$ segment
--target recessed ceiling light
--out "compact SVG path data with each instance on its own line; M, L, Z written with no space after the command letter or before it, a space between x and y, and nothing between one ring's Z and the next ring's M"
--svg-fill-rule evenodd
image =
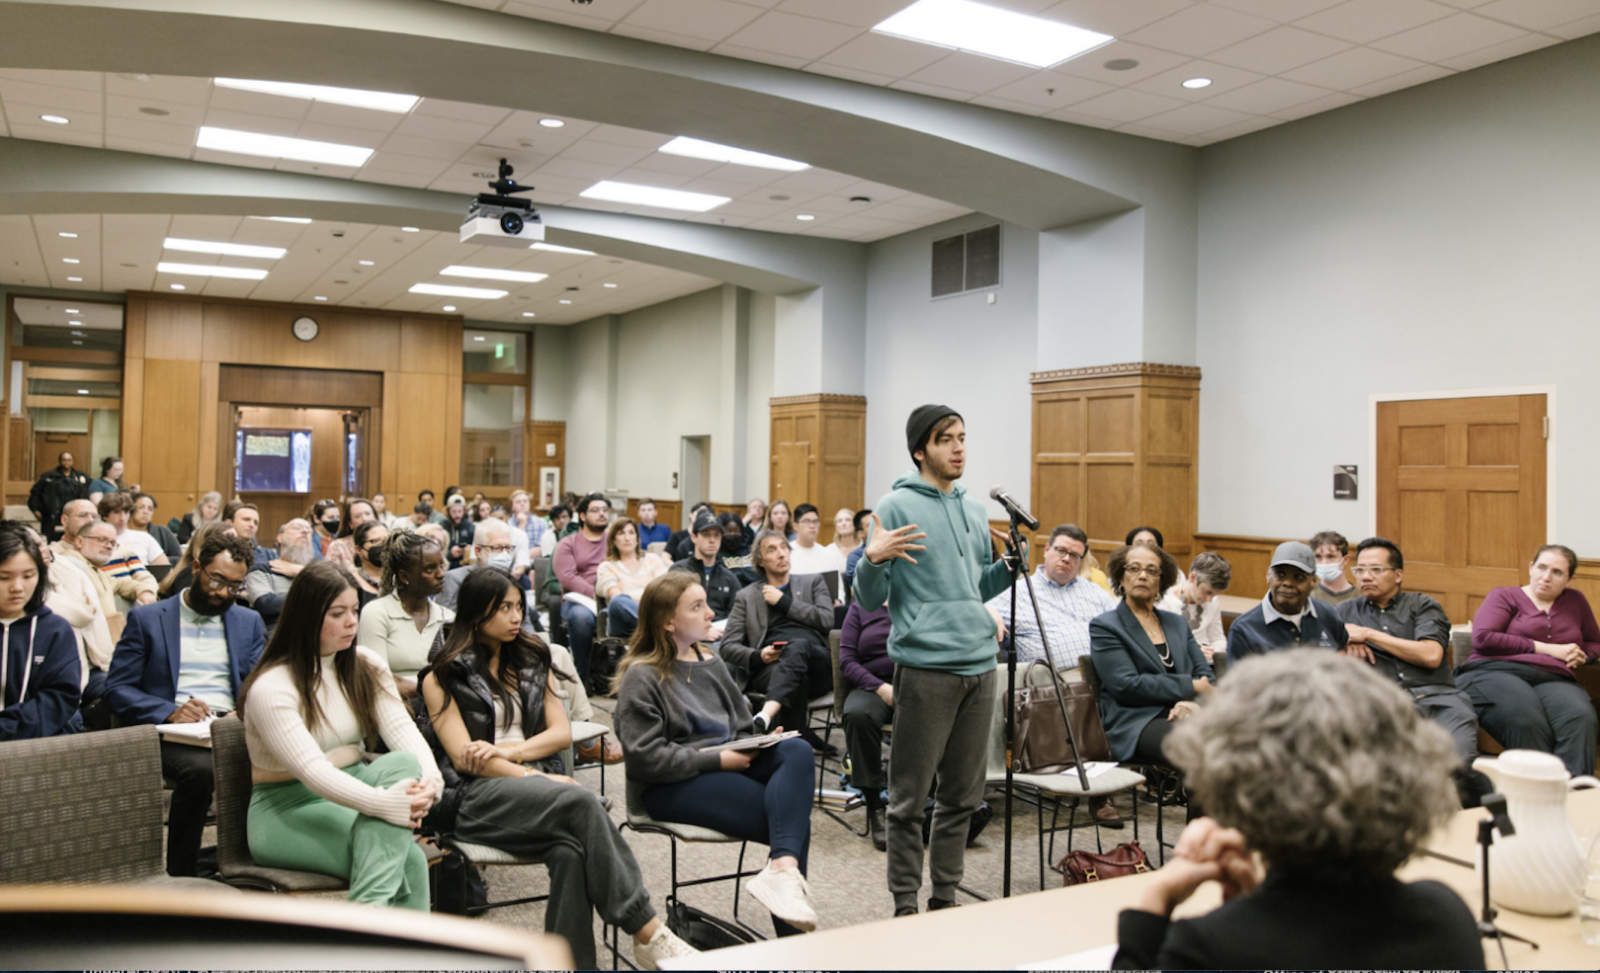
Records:
M208 126L202 126L199 131L196 147L245 155L356 167L364 165L375 151L370 148L280 136L276 136Z
M731 197L667 189L606 180L602 180L580 193L580 197L679 210L703 212L719 207L731 201Z
M967 0L920 0L873 27L875 32L1043 68L1055 65L1112 41L1114 37L1056 21L1027 15Z
M415 233L420 232L419 228L410 226L406 226L401 228L403 232L411 233Z
M69 119L65 117L51 114L47 114L39 116L42 121L53 124L58 124L62 125L69 124Z
M74 239L78 237L77 233L62 231L58 232L58 236L63 238Z
M446 312L453 312L457 310L456 306L450 305L444 305L442 310Z
M64 313L72 315L82 314L79 309L71 308L67 308Z
M789 201L792 197L786 194L775 194L768 197L770 200L777 201Z
M80 260L76 258L63 258L63 262L69 264L79 264Z
M146 74L126 73L120 73L116 76L125 80L137 82L146 82L150 81L150 77Z
M1188 79L1182 82L1182 86L1187 89L1201 89L1209 86L1214 82L1209 78L1200 77Z
M608 282L603 284L603 287L615 289L619 286L615 283Z
M70 276L66 279L70 282L82 282L83 278L74 276Z
M78 389L76 394L82 394L87 395L90 390L84 389Z
M460 277L526 283L535 283L545 279L550 275L542 273L518 271L457 265L451 265L438 272L444 276Z
M564 305L569 305L573 303L570 299L561 299L557 302Z
M480 335L476 335L472 340L481 342L486 340L485 336Z
M369 260L358 260L359 265L364 266L374 266L376 262Z
M1103 66L1105 69L1113 71L1124 71L1136 68L1141 64L1138 60L1130 58L1118 58L1107 61Z
M554 118L544 118L539 121L540 126L551 128L559 128L564 127L566 123L562 120Z
M747 166L785 171L801 171L812 167L807 163L688 137L678 136L659 148L662 153Z
M264 270L229 267L214 265L197 265L167 262L160 262L157 266L158 273L165 273L204 276L246 280L261 280L268 276L268 272Z
M177 238L165 238L163 245L164 249L180 251L274 260L282 258L286 253L285 248L258 246Z
M522 312L523 317L531 318L536 316L535 312Z
M74 345L82 345L84 341L78 340L73 340L71 343Z
M308 224L313 221L309 218L270 216L264 217L256 216L252 216L251 219L255 219L300 224Z
M797 214L796 219L800 221L812 221L816 219L815 215L811 214Z
M257 92L305 100L310 100L393 113L406 113L420 101L419 96L346 88L272 81L217 78L213 80L217 86Z
M477 299L497 299L505 297L509 292L503 290L463 287L459 286L418 283L409 288L410 293L426 294L437 296L457 297Z
M542 242L531 244L530 249L579 255L596 255L593 251L561 246Z
M79 331L72 331L71 334L75 337L85 337L87 333Z
M314 301L326 301L329 299L325 296L314 296Z
M177 291L181 291L186 289L185 285L179 284L172 284L169 285L171 289Z

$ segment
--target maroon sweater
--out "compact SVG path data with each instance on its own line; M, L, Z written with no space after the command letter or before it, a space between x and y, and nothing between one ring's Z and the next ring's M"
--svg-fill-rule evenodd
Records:
M1559 595L1548 612L1539 611L1521 587L1500 587L1491 590L1475 615L1472 628L1473 650L1468 661L1487 660L1520 662L1541 668L1570 680L1575 678L1571 669L1560 660L1534 651L1534 641L1556 644L1576 643L1581 646L1591 661L1600 659L1600 628L1584 595L1570 587Z
M840 670L845 681L855 687L873 692L886 681L892 685L895 665L887 654L887 642L892 628L887 604L872 612L863 612L859 604L852 604L841 626L840 643Z

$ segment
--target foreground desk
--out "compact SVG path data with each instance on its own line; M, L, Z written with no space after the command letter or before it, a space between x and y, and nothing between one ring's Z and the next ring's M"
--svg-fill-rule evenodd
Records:
M1005 969L1048 960L1115 943L1118 913L1130 906L1152 874L968 905L954 910L875 922L715 951L699 962L720 970L821 969ZM1536 917L1501 909L1500 926L1538 942L1541 948L1507 942L1507 955L1513 969L1600 969L1600 948L1583 944L1575 914L1557 918ZM1470 864L1476 856L1476 824L1484 812L1476 809L1459 811L1427 844L1428 849L1467 864L1421 854L1398 872L1402 880L1434 879L1454 888L1476 916L1481 907L1477 874ZM1600 789L1573 793L1569 801L1570 815L1579 832L1600 827ZM1221 904L1218 886L1208 884L1175 912L1177 919L1202 915ZM1486 941L1485 956L1491 970L1501 968L1498 949Z

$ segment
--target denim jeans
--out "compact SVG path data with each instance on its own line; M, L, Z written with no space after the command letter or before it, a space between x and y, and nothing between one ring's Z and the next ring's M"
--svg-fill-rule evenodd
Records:
M561 617L568 630L568 647L573 655L577 678L587 686L589 682L591 652L593 645L596 620L595 615L585 607L569 600L563 600L560 607Z
M637 601L630 595L620 594L609 599L607 607L608 621L607 638L617 638L625 641L630 637L637 626L639 607Z

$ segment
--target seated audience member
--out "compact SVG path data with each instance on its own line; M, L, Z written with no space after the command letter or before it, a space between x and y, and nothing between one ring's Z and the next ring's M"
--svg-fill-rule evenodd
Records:
M442 793L442 778L430 749L397 692L391 672L373 652L355 644L359 621L356 590L347 571L326 559L299 574L290 587L280 624L242 690L238 715L245 727L253 784L248 813L248 839L251 856L262 866L330 874L349 882L348 901L429 911L429 877L426 857L412 834ZM381 738L388 751L364 763L363 752Z
M688 572L672 571L648 585L641 601L640 623L617 673L615 727L626 752L626 776L643 785L642 804L653 819L704 827L769 846L769 864L745 887L771 913L778 936L812 931L818 922L805 876L815 784L811 749L795 737L763 749L706 753L703 749L758 734L746 703L715 649L708 646L713 615L702 588ZM776 534L768 542L774 549L787 547Z
M1314 536L1309 543L1316 560L1317 584L1313 591L1313 597L1328 604L1338 604L1358 597L1363 593L1358 585L1352 584L1345 572L1349 559L1349 542L1343 535L1332 531L1323 531Z
M795 538L795 534L790 506L782 499L773 501L768 509L763 529L780 534L788 541L792 542Z
M117 546L119 553L125 553L125 557L118 559L127 563L130 570L138 570L147 565L164 565L170 563L157 540L145 531L128 529L134 506L133 495L123 492L106 494L99 502L98 509L101 520L112 525L117 531Z
M44 603L51 590L38 536L18 522L0 522L0 629L4 634L0 652L0 741L35 739L68 733L81 701L82 675L77 638L70 623Z
M549 511L549 526L540 537L539 546L542 557L552 557L558 541L571 532L568 530L572 520L572 511L569 505L557 504Z
M508 521L514 532L521 532L524 540L518 545L524 558L528 557L536 552L541 552L537 556L547 556L542 554L542 539L551 524L532 510L531 497L526 491L518 489L512 492L510 514Z
M834 622L833 601L821 576L790 574L790 548L779 533L764 531L757 536L755 567L762 579L737 593L718 651L742 691L763 693L767 699L754 720L755 733L762 734L779 725L803 731L819 750L824 744L810 735L805 714L809 701L828 692L832 685L832 663L827 638Z
M709 503L701 501L690 508L688 520L684 528L673 532L670 536L666 550L666 554L670 560L679 560L692 555L694 549L693 545L692 526L702 510L716 515Z
M1290 540L1277 546L1267 574L1268 593L1259 604L1233 622L1227 637L1227 659L1232 664L1248 655L1301 646L1342 651L1349 640L1345 626L1336 609L1324 603L1320 607L1311 594L1317 582L1314 557L1308 545Z
M813 504L802 504L795 510L795 536L791 544L791 571L798 575L824 574L830 572L835 572L842 576L845 566L836 549L817 543L821 523L820 512ZM842 601L842 591L830 590L830 595L837 603Z
M162 600L176 597L193 584L194 577L186 556L177 567L172 570L161 580L157 589L157 597ZM188 547L204 543L204 539L212 534L224 534L230 536L237 536L231 522L225 521L203 525L191 538ZM259 555L261 549L253 548L253 554ZM257 570L258 566L250 569Z
M1446 733L1421 718L1405 696L1370 670L1325 653L1299 649L1243 662L1228 678L1200 714L1173 730L1165 749L1211 817L1191 822L1179 839L1175 854L1119 917L1117 969L1484 968L1485 958L1474 915L1453 890L1435 881L1400 882L1393 873L1450 814L1455 804L1448 776L1455 754ZM1171 912L1207 880L1221 883L1224 903L1206 915L1174 921ZM1252 859L1258 852L1268 871L1260 876Z
M1053 530L1043 555L1043 562L1034 572L1034 588L1050 645L1050 657L1046 656L1037 621L1025 587L1019 587L1017 599L1019 617L1014 623L1011 617L1011 593L1009 588L988 602L988 607L999 614L1003 629L1011 634L1016 648L1019 670L1036 660L1046 660L1057 672L1076 668L1080 658L1090 651L1090 621L1116 608L1116 600L1103 590L1079 577L1079 568L1088 546L1086 534L1074 524L1063 524Z
M435 509L436 498L433 491L425 489L418 492L417 497L418 505L422 506L426 512L426 522L443 526L447 519L445 515ZM446 491L446 498L452 495L454 490Z
M1450 654L1451 624L1442 606L1429 595L1402 591L1404 557L1396 544L1383 538L1371 537L1357 545L1357 564L1354 570L1363 597L1343 602L1335 610L1346 625L1348 643L1344 653L1373 666L1384 679L1394 682L1412 698L1420 714L1444 728L1452 738L1462 761L1455 770L1463 807L1477 807L1482 795L1493 790L1487 778L1470 767L1478 755L1478 722L1470 698L1456 685Z
M393 673L402 697L417 693L417 674L427 663L428 654L442 626L453 621L454 612L433 600L442 590L445 576L443 553L438 544L417 532L397 531L390 534L383 545L380 596L361 609L358 644L375 652Z
M469 505L474 525L492 516L494 507L480 492L475 494Z
M826 547L837 553L840 564L844 564L848 554L863 542L854 525L855 513L847 508L842 508L835 514L833 539Z
M723 532L721 551L721 558L724 566L734 573L742 585L746 586L756 582L757 576L754 566L750 543L746 540L742 524L737 515L729 511L716 515Z
M1192 560L1190 572L1163 595L1156 608L1183 616L1209 662L1213 661L1215 652L1226 652L1226 639L1221 618L1221 606L1216 597L1226 591L1231 581L1231 567L1222 556L1211 552L1201 552Z
M72 542L74 537L86 526L100 521L96 503L85 499L76 499L68 502L61 511L60 526L62 530L62 537L50 544L57 555L72 557L76 550Z
M509 573L514 557L514 545L511 538L512 530L508 525L493 518L489 518L475 526L473 544L473 564L453 569L446 573L442 589L435 602L452 610L456 609L459 588L476 566L492 567Z
M895 665L888 655L887 645L891 627L888 604L870 612L863 611L859 604L852 604L845 616L840 635L839 668L848 692L843 707L842 723L851 764L851 783L860 790L866 806L870 838L877 851L886 851L886 809L884 793L887 783L882 756L883 728L893 720L893 685Z
M58 557L41 535L29 528L28 536L37 546L46 568L47 590L46 603L51 610L67 622L73 630L80 666L80 686L85 703L102 695L106 673L115 643L103 601L91 575L82 562Z
M448 499L446 507L447 520L442 526L447 536L446 550L450 569L461 567L472 545L476 524L467 518L465 500L459 496L453 496Z
M1153 527L1137 527L1129 531L1125 539L1125 545L1132 546L1139 542L1152 544L1157 548L1164 549L1164 539L1160 531Z
M1092 551L1085 554L1079 571L1079 575L1091 581L1108 593L1112 593L1109 580L1105 572L1101 567Z
M387 527L392 528L394 517L387 509L387 496L381 492L373 494L370 502L376 515L376 519Z
M326 499L315 502L306 518L312 527L312 543L318 557L326 557L330 545L340 533L340 508L338 502Z
M450 545L450 535L445 528L433 523L428 523L419 528L416 533L438 546L442 552L446 551Z
M223 521L231 525L234 531L234 535L244 539L247 543L251 544L256 556L256 563L263 564L272 559L272 555L259 547L257 537L260 521L259 511L254 504L241 502L236 500L231 502L224 508Z
M345 502L337 535L327 546L324 556L348 570L354 570L354 532L360 525L378 520L376 509L369 500L362 498L352 498Z
M363 524L352 533L353 567L352 575L357 586L359 606L364 609L365 605L379 596L381 589L381 576L382 548L391 531L380 518Z
M58 466L44 472L32 486L27 501L28 510L38 519L41 529L54 541L62 536L61 516L67 503L75 499L87 499L89 479L74 467L74 456L69 452L63 451L58 456Z
M741 520L741 530L746 536L746 542L749 543L753 541L755 535L762 527L767 509L767 502L763 499L757 498L748 501L746 513Z
M132 610L112 658L105 695L108 705L126 724L195 723L234 711L243 683L264 648L262 619L254 610L236 605L235 599L242 590L253 556L247 539L218 531L207 534L201 543L192 542L184 555L195 581L178 596ZM174 783L168 819L167 866L169 876L196 876L202 834L214 791L210 749L163 740L161 746L163 774Z
M1557 755L1574 776L1595 773L1597 716L1586 690L1575 680L1574 669L1600 659L1600 628L1583 593L1570 586L1579 561L1576 554L1564 545L1541 546L1529 568L1529 585L1493 588L1475 613L1472 626L1473 651L1457 672L1457 682L1471 698L1483 728L1506 748L1533 749Z
M857 541L855 547L846 553L844 580L844 587L847 592L853 591L853 583L857 565L865 551L866 529L866 522L872 513L872 509L864 509L854 514L852 518L853 535Z
M550 873L551 896L544 928L567 939L579 969L595 969L593 910L634 937L636 957L649 970L657 959L694 953L656 918L634 855L596 796L569 776L561 754L571 743L569 719L554 686L568 677L554 667L549 647L523 627L523 591L502 567L475 568L458 589L458 620L422 681L429 718L443 750L459 777L454 834L461 840L544 861Z
M116 598L141 605L155 602L158 596L158 581L147 571L126 571L126 565L113 561L117 550L115 527L95 519L79 528L75 534L66 535L52 547L59 557L76 562L88 575L109 621L114 616L121 618Z
M608 528L605 559L597 566L595 585L597 597L607 599L608 637L627 640L638 623L638 600L647 584L669 570L669 564L659 555L642 551L636 524L630 518L620 517Z
M1121 604L1090 622L1091 658L1101 684L1100 705L1106 735L1115 760L1163 764L1162 744L1177 722L1193 716L1200 709L1198 699L1213 690L1213 671L1183 617L1155 608L1161 591L1175 584L1179 575L1178 563L1161 548L1143 541L1114 552L1108 565L1113 591L1123 596Z
M674 532L671 527L657 522L656 504L651 499L641 499L637 505L638 520L637 525L641 551L649 551L650 544L668 542ZM661 553L665 556L665 549Z
M244 594L245 601L262 616L266 639L270 639L277 624L292 582L314 559L312 528L307 521L297 518L284 523L277 536L276 557L264 565L257 565L247 573Z
M152 537L166 558L166 563L176 563L181 557L181 547L176 535L164 525L153 521L157 505L155 498L148 494L140 492L129 493L133 503L127 526L128 531L141 531Z
M88 482L88 500L97 504L104 495L128 489L123 479L124 471L124 462L121 457L109 456L102 458L100 475Z
M604 558L606 546L605 530L610 521L610 504L601 494L592 494L578 501L579 530L562 539L557 545L552 567L564 595L576 594L593 603L598 566ZM563 596L559 606L560 616L567 627L569 646L573 653L578 677L592 692L596 688L590 680L590 662L596 620L593 608Z
M167 526L174 534L180 545L187 545L194 534L202 525L220 521L222 510L222 497L218 491L211 491L204 494L194 509L181 517L170 520Z
M706 592L707 600L717 621L726 619L732 610L735 596L744 584L722 561L721 554L724 541L724 530L718 519L708 511L702 511L696 516L693 535L695 544L693 556L675 562L671 568L693 572ZM720 633L713 630L712 639L720 638Z
M429 506L420 502L413 506L411 513L405 523L406 529L418 531L432 523L433 512Z

